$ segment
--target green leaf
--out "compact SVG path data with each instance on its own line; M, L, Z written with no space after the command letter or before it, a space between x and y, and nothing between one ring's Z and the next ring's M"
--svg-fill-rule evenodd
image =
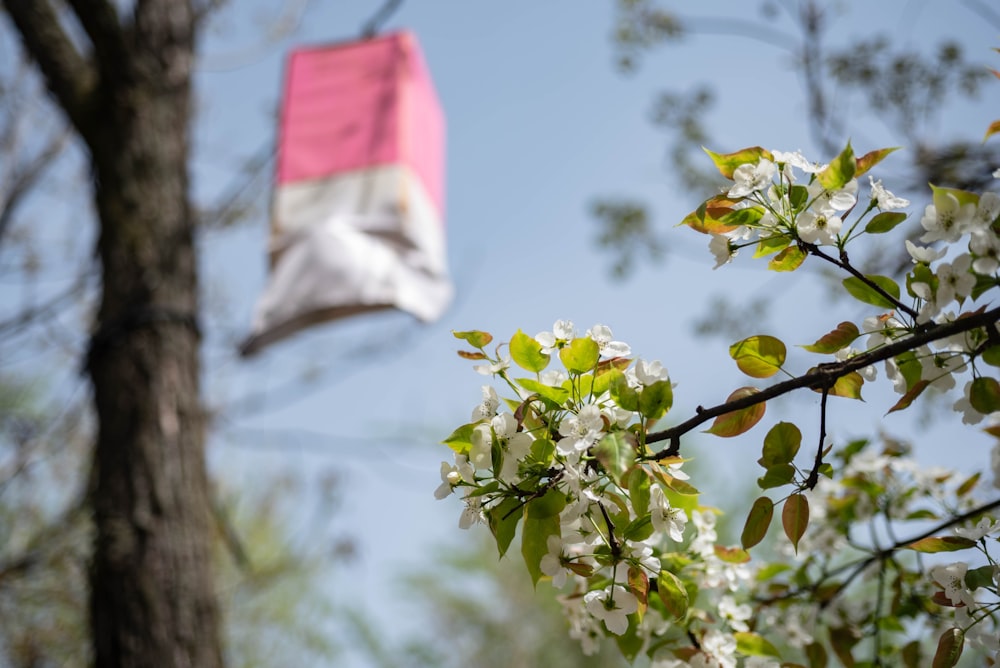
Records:
M822 644L818 642L813 642L806 646L805 651L807 657L811 668L825 668L828 664L828 656L826 651Z
M763 490L779 487L789 484L794 481L796 471L793 465L789 464L780 464L768 468L763 476L757 479L758 487Z
M467 424L459 427L442 442L458 454L467 454L472 446L472 435L476 424Z
M789 194L789 201L795 211L800 211L804 205L809 201L809 191L807 187L803 185L792 185Z
M755 633L747 632L736 632L733 634L737 643L737 651L742 654L752 656L762 656L779 657L780 654L775 646L763 637Z
M520 379L514 379L516 383L523 388L542 397L558 407L563 407L570 396L570 392L566 388L547 385L533 379L525 378Z
M773 502L767 496L761 496L755 500L746 520L741 536L741 543L744 549L749 549L761 542L766 534L773 517Z
M860 301L877 307L893 309L897 307L900 295L900 287L894 280L888 277L876 275L866 275L867 279L879 287L889 295L895 299L895 301L889 299L860 279L854 276L844 279L842 283L848 293Z
M760 238L755 252L753 256L755 258L763 257L781 251L788 247L791 241L790 237L782 235L774 235Z
M896 212L881 212L872 218L865 226L865 232L871 234L879 234L888 232L907 219L907 214Z
M773 155L768 151L760 147L751 147L727 154L719 154L707 149L704 149L720 172L726 178L732 180L733 174L738 167L746 163L757 164L762 157L768 160L773 160Z
M512 338L509 345L511 356L514 362L526 370L537 373L545 369L550 361L550 355L542 353L542 346L532 337L525 334L519 329Z
M898 147L892 147L875 150L867 153L856 161L856 166L855 177L859 177L867 172L874 166L882 161L887 156L900 148Z
M730 355L736 362L741 371L752 377L759 378L766 378L774 375L779 371L786 358L786 348L783 342L774 337L763 335L759 335L746 338L731 345L729 351Z
M791 463L799 450L801 443L801 432L795 424L786 422L779 422L770 429L764 440L762 451L762 456L759 462L766 470L774 466Z
M627 487L630 501L637 516L641 517L648 514L650 498L650 478L645 469L641 466L632 469L627 476L628 482Z
M535 520L545 519L558 516L566 506L566 498L565 494L554 487L550 487L543 495L531 499L527 502L525 512L527 518Z
M993 412L1000 410L1000 383L995 379L990 377L980 376L972 381L969 394L969 401L973 408L980 413L987 415Z
M620 482L625 473L634 464L636 456L636 436L630 431L615 431L605 435L594 448L594 455L604 468L616 482Z
M627 379L622 371L615 369L609 372L610 380L609 387L612 400L621 408L630 411L638 411L639 405L638 392L628 384Z
M810 352L824 354L832 354L837 352L848 346L861 335L857 326L853 322L845 321L839 324L836 328L819 338L814 344L801 346L805 350Z
M984 362L992 366L1000 367L1000 345L995 345L988 348L982 353L981 358Z
M717 417L710 428L704 431L722 437L732 437L746 432L758 423L764 416L766 409L766 403L762 402L743 409L730 412ZM759 393L758 388L744 387L736 390L727 397L726 403L730 403L749 396Z
M627 540L632 541L643 541L650 537L654 530L651 520L650 514L645 514L638 517L627 525L622 532L623 537Z
M940 636L936 652L933 659L932 668L951 668L957 664L963 652L965 636L963 632L957 628L949 628Z
M854 646L858 644L859 640L852 629L845 627L836 627L829 630L830 640L830 645L842 663L847 668L854 668L855 662L851 651Z
M817 179L826 191L835 191L841 189L854 177L857 170L857 165L852 148L849 141L844 150L823 170L817 174Z
M807 253L797 246L790 246L782 251L771 260L768 265L768 270L779 272L790 272L799 268L807 257Z
M657 592L668 613L678 620L683 618L686 614L689 604L688 592L679 578L669 571L664 570L659 573L657 580Z
M784 563L772 562L760 567L756 574L756 578L758 582L766 582L783 573L789 571L792 567L789 565Z
M455 338L467 341L471 345L476 348L482 348L490 343L493 339L492 335L486 332L476 330L464 331L453 331L452 332Z
M559 350L559 356L569 373L576 373L580 374L588 372L594 369L599 361L600 353L599 345L589 337L578 337Z
M497 505L489 509L486 514L488 525L496 540L500 558L502 558L506 552L515 535L517 526L523 515L521 507L521 501L515 497L507 497Z
M533 584L536 585L541 576L540 563L543 557L548 553L547 540L549 536L560 534L560 522L557 514L546 518L536 519L526 516L522 528L521 550L523 558Z
M643 417L654 420L659 419L669 411L672 406L673 397L671 384L669 380L660 380L645 387L639 392L638 403L638 411Z
M932 553L958 551L976 546L976 541L966 538L958 536L942 536L938 537L928 537L917 541L904 547L923 553Z
M618 357L600 362L595 370L591 390L594 395L600 395L608 391L614 376L612 372L616 371L620 374L631 364L632 360L622 357Z
M964 581L966 586L970 591L974 591L978 588L991 588L993 585L993 575L994 567L991 565L986 565L974 569L968 570L965 576Z
M785 533L797 553L798 542L805 533L809 520L809 507L807 498L802 494L792 494L786 499L782 513L782 522Z

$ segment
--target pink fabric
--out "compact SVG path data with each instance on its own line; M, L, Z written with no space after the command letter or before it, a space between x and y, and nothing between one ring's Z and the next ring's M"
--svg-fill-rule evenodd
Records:
M442 217L444 208L444 119L416 39L410 33L400 32L369 40L328 47L304 49L292 53L288 64L279 133L277 179L280 184L316 179L377 165L403 164L411 168L420 178Z

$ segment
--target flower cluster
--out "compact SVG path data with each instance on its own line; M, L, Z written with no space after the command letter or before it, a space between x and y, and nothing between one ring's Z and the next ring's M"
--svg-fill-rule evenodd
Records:
M829 649L847 666L862 647L879 661L899 654L906 665L924 665L921 642L907 636L922 623L939 637L933 665L954 665L967 645L1000 662L1000 569L994 553L1000 527L994 516L1000 500L984 503L977 497L981 473L960 481L952 471L919 469L907 456L906 446L887 438L880 453L863 440L835 448L826 434L826 397L860 398L862 386L879 378L878 364L900 398L888 411L906 410L927 390L965 389L954 407L969 425L990 417L988 432L999 438L991 456L993 486L1000 488L1000 384L989 368L1000 366L1000 310L986 303L1000 283L1000 198L937 187L921 221L920 245L904 242L913 264L902 286L890 277L864 274L849 262L847 245L867 234L885 234L905 222L908 203L870 176L868 203L858 217L859 178L892 151L884 148L856 159L850 145L828 164L811 163L800 154L753 148L711 158L733 185L684 219L689 227L711 235L710 247L720 267L749 245L777 272L795 271L811 256L845 271L845 292L878 310L858 324L843 322L803 349L833 360L796 375L786 368L786 345L775 337L759 334L734 343L728 351L740 370L755 380L786 373L792 379L770 387L768 397L808 387L821 393L818 447L806 466L798 459L803 433L795 423L777 422L764 436L757 484L764 492L748 511L738 547L720 545L715 526L718 510L703 504L680 455L681 435L714 418L706 433L726 438L746 433L764 418L765 392L753 386L738 388L722 403L662 432L651 431L672 407L674 386L661 362L632 357L632 349L599 324L580 334L568 320L532 337L521 331L489 351L493 336L483 331L454 332L473 349L458 352L503 389L486 384L469 420L446 439L455 460L443 463L436 497L462 496L461 528L487 524L503 557L519 533L521 553L533 583L548 579L558 590L572 635L589 654L608 636L630 660L645 652L655 668L772 668L797 659L825 666ZM751 563L750 550L764 540L777 505L788 544L773 563ZM950 562L924 554L964 551L973 559Z

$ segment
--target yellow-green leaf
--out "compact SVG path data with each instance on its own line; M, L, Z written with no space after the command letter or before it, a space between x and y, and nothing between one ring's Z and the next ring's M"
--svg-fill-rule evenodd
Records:
M648 593L650 588L648 577L642 568L631 566L628 571L627 578L629 589L636 598L638 602L637 616L640 623L646 610L648 602Z
M774 375L779 371L786 358L786 348L783 342L773 336L758 335L746 338L731 345L729 351L732 358L736 361L739 368L747 375L757 378L766 378Z
M737 564L747 563L752 560L750 554L745 550L739 547L728 547L720 545L713 545L715 555L723 562Z
M774 235L772 236L762 237L759 241L753 257L756 258L763 257L778 252L787 248L791 241L790 237L782 235Z
M534 338L527 335L519 329L512 338L509 345L511 356L514 362L526 370L537 373L545 369L550 360L550 355L542 353L542 346Z
M977 205L979 201L979 195L976 193L959 189L938 187L930 183L933 195L933 202L938 211L948 207L947 195L954 196L960 205L972 204Z
M861 400L861 388L864 383L864 378L857 372L851 372L836 379L833 387L829 390L828 394L832 396L838 396ZM815 389L816 392L822 392L818 389ZM814 370L810 368L810 373Z
M983 143L995 134L1000 133L1000 118L990 124L987 129L984 136Z
M493 339L492 335L486 332L477 330L463 331L453 331L453 334L456 338L467 341L471 346L478 348L482 348L490 343Z
M908 408L916 398L930 385L930 381L922 379L916 382L913 387L908 390L887 412L887 414Z
M617 431L605 435L594 448L594 455L604 468L616 482L620 482L625 473L635 462L636 454L636 437L632 432L622 431Z
M682 619L688 610L689 600L687 591L680 579L671 572L665 570L660 572L657 581L657 592L667 611L676 619Z
M826 191L835 191L841 189L854 177L857 170L857 165L852 147L849 142L845 148L827 167L817 174L817 179Z
M733 206L739 200L732 200L723 195L711 198L703 203L693 212L689 214L681 221L680 225L686 225L696 231L706 234L722 234L734 230L736 226L724 224L721 219L733 211Z
M708 149L704 149L718 169L722 175L728 179L733 179L733 174L737 168L743 164L757 164L762 157L768 160L773 160L773 155L768 151L760 147L751 147L727 154L718 154Z
M803 495L797 493L789 496L785 502L782 513L782 522L785 533L797 553L798 542L805 533L809 520L809 507L807 498Z
M910 544L904 547L920 552L927 553L949 552L957 551L974 547L977 543L973 540L958 536L945 536L935 537L931 536L920 540Z
M860 301L875 306L893 309L897 306L900 295L900 287L894 280L886 276L872 275L867 275L866 279L877 286L894 299L890 299L876 290L869 284L854 276L844 279L842 283L848 293Z
M824 354L832 354L848 346L861 335L857 326L853 322L845 321L839 324L835 329L819 338L814 344L801 346L804 349L810 352Z
M741 536L741 543L744 549L749 549L761 542L766 534L773 517L773 502L767 496L761 496L755 500L748 515Z
M597 365L600 355L599 344L589 337L578 337L559 350L560 358L569 373L585 373L594 369Z
M883 160L887 156L900 148L898 147L886 148L871 151L856 160L856 166L855 177L859 177L867 172L874 166Z
M932 668L951 668L957 664L963 652L965 636L961 629L955 628L950 628L945 631L939 639L937 649L932 662Z
M743 655L779 657L780 654L775 646L763 637L755 633L747 632L736 632L733 634L737 643L737 651Z
M981 472L976 472L962 483L956 490L956 496L959 498L966 495L976 486L981 476Z
M726 413L717 417L710 428L706 432L722 437L733 437L746 432L758 423L764 416L766 409L765 401L743 409ZM727 398L727 404L761 392L757 388L749 387L744 387L736 390Z
M791 246L778 253L768 264L768 269L772 271L781 272L790 272L795 270L802 265L808 254L797 246Z

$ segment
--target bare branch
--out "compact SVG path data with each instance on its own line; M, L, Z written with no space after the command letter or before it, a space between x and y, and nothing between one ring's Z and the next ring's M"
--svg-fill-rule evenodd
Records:
M962 317L954 321L936 325L908 337L837 363L822 364L805 374L771 386L755 394L709 408L698 410L695 416L674 427L647 436L647 443L670 441L670 447L645 457L645 459L655 460L678 454L680 446L680 437L705 422L721 415L750 407L802 388L819 389L832 387L836 380L870 365L893 357L931 342L947 338L953 335L996 324L1000 319L1000 307L987 311L983 311Z
M0 202L0 248L2 248L4 237L13 219L16 209L26 195L30 193L32 189L49 166L55 161L66 145L69 135L68 130L52 138L47 146L43 149L26 165L17 170L11 178L11 183Z
M107 0L67 0L90 39L99 68L103 69L121 65L127 57L123 30L117 8Z
M402 4L402 0L387 0L383 6L364 24L362 31L362 38L369 39L374 37L382 26L399 8Z
M95 69L74 46L64 30L49 0L0 0L20 35L24 49L37 63L46 81L48 87L72 122L81 132L88 128L92 95L98 80Z

